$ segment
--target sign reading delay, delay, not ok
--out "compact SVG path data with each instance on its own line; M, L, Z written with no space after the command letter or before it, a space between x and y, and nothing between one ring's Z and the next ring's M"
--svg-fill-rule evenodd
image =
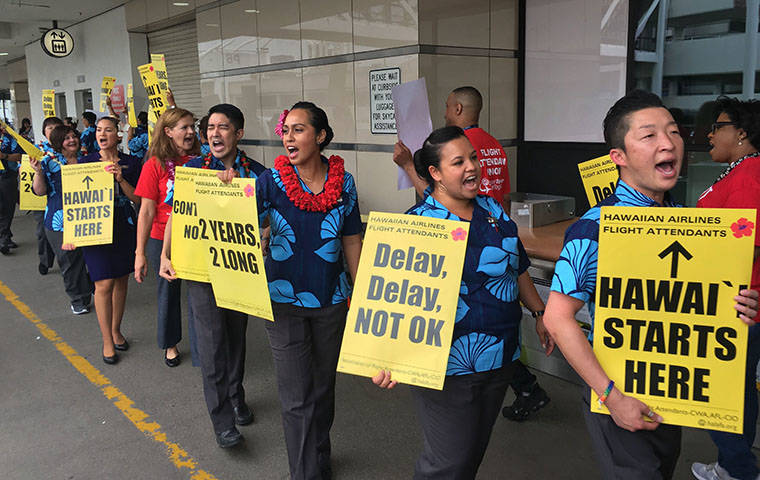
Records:
M381 369L391 370L394 379L404 383L440 389L443 385L459 295L468 224L454 221L407 215L371 212L343 340L338 368L342 372L372 377Z

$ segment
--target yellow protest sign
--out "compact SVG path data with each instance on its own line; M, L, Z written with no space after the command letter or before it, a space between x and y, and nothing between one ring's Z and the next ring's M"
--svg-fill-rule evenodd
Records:
M129 125L133 128L137 128L137 122L134 104L133 86L130 82L127 87L127 101L128 121Z
M159 82L153 65L149 63L138 67L139 72L144 86L148 95L149 104L155 113L156 118L160 117L167 107L167 101L164 93L160 88Z
M223 184L219 178L195 178L195 198L200 216L208 225L205 253L209 275L217 305L226 308L274 321L260 242L260 232L258 222L254 179L236 178L229 184Z
M164 54L151 54L151 62L154 67L155 72L158 80L159 86L161 90L164 94L168 91L169 87L168 75L167 68L165 62L165 58Z
M390 213L370 212L368 223L353 295L348 315L337 369L341 372L372 377L381 369L391 370L394 379L400 382L439 390L443 387L457 309L469 223Z
M172 265L178 277L184 279L202 282L210 282L208 270L207 254L208 248L205 242L209 240L210 231L208 220L199 216L195 193L195 180L200 179L210 180L217 179L215 171L191 168L179 167L175 169L174 191L172 205L171 258Z
M55 104L55 94L53 89L42 89L42 102L43 118L56 117Z
M106 161L80 164L66 165L61 166L63 206L63 243L69 243L79 246L106 244L112 243L113 229L114 175L105 171Z
M748 329L737 317L733 297L750 283L755 232L755 209L726 209L603 207L601 211L594 331L594 351L601 365L620 390L641 400L664 418L664 423L739 433L743 431L743 398ZM605 407L600 407L592 390L591 412L608 413Z
M158 120L157 116L156 116L155 112L149 104L148 106L147 117L148 123L147 121L148 141L149 147L152 143L152 139L154 131L155 126Z
M37 174L31 166L29 156L27 155L22 155L22 159L19 168L19 208L22 210L44 211L47 203L47 196L37 196L32 189L34 177Z
M116 80L115 77L108 76L104 76L101 84L100 99L99 112L109 112L107 106L106 100L110 96Z
M34 158L41 159L44 154L40 149L35 146L25 138L13 130L13 129L0 119L0 126L10 135L16 140L18 144L30 157Z
M589 205L593 207L601 201L614 193L616 184L619 176L616 165L612 161L609 155L606 155L578 164L578 167L589 203Z

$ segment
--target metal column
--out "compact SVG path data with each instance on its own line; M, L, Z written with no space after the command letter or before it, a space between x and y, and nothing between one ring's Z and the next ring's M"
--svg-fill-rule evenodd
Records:
M656 61L653 67L652 74L652 80L651 91L659 96L662 96L663 67L664 61L664 54L665 32L667 26L667 22L669 6L669 0L660 0L658 8L658 19L656 37Z

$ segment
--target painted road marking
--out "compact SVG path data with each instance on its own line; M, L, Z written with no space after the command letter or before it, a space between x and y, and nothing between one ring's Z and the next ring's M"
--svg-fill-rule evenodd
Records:
M198 463L177 443L170 441L157 422L151 421L149 415L143 411L134 407L134 402L118 389L115 385L87 360L80 355L69 345L52 329L45 324L10 288L0 281L0 292L5 298L10 303L40 331L76 369L104 394L139 431L156 442L166 447L168 458L178 470L189 472L191 480L219 480L214 475L199 468Z

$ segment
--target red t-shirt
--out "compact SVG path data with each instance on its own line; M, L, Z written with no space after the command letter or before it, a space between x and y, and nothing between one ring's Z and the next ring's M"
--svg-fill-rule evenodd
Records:
M151 229L151 238L157 239L163 241L165 227L171 213L172 207L166 203L168 191L173 193L173 175L171 179L169 173L161 164L159 160L155 157L151 157L143 166L135 191L135 195L153 200L156 204L156 214L154 217ZM183 156L179 160L175 160L175 167L180 166L187 162L191 157L189 156Z
M503 202L503 197L510 192L510 182L507 164L507 156L501 145L495 138L479 127L472 127L464 130L465 134L476 151L481 167L481 181L479 193L491 196L500 204Z
M760 237L756 234L760 221L760 157L751 157L744 160L725 177L702 193L696 206L703 208L753 208L758 209L757 215L754 221L755 227L754 238L756 246L760 246ZM760 261L755 261L753 265L751 285L752 289L760 289Z

